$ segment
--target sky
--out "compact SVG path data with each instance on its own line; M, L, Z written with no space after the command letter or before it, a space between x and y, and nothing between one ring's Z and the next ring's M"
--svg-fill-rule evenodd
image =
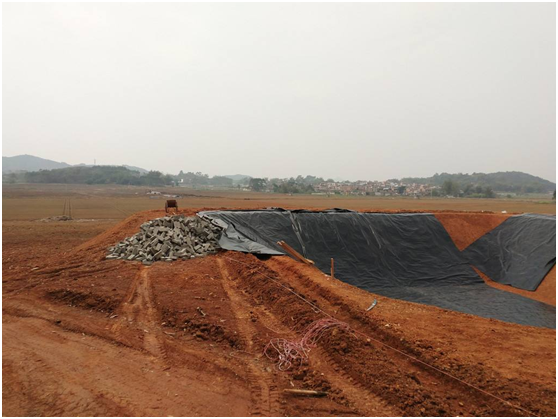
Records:
M243 174L260 177L286 177L309 174L329 178L376 180L447 173L522 171L556 182L556 5L551 3L430 4L354 3L238 3L3 3L2 16L2 156L29 154L71 164L127 164L174 174L182 170L218 175Z

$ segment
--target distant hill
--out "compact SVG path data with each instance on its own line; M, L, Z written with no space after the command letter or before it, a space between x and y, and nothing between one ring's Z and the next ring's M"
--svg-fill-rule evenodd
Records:
M137 171L143 174L148 173L149 171L145 169L139 167L126 165L123 165L121 166L129 170L133 171Z
M2 156L2 173L11 173L25 171L29 172L43 170L49 170L70 167L70 165L63 162L58 162L30 155L17 155L19 156L7 157Z
M400 182L407 183L419 183L440 186L447 180L456 182L463 188L468 185L487 187L488 186L497 192L530 193L548 193L553 192L556 188L556 184L542 178L521 172L512 171L513 172L480 173L464 174L450 174L446 173L436 174L434 176L425 178L403 178Z
M2 157L2 173L32 172L42 170L50 170L71 167L92 167L94 166L84 164L72 165L62 162L58 162L30 155L18 155L20 156L8 157ZM148 173L148 170L139 167L126 165L120 165L120 166L133 171L137 171L143 174Z
M135 171L139 172L143 174L148 173L149 171L145 169L139 167L126 165L108 165L106 166L118 167L122 167L127 169L131 171ZM82 164L75 165L71 167L97 167L102 165L89 165L81 163Z
M3 174L3 183L48 183L71 184L111 184L134 185L159 186L170 185L173 180L171 176L162 174L161 172L153 171L143 174L136 171L132 171L122 166L82 166L73 166L60 169L45 170L30 172L15 172L7 174Z

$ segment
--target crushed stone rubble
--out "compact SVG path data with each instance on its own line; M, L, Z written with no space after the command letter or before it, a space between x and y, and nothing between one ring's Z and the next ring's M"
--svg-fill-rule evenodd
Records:
M60 216L54 216L41 219L38 221L44 222L63 221L71 221L74 219L70 216L64 215Z
M180 259L185 260L208 255L216 252L220 248L218 241L221 234L221 228L209 222L198 217L186 217L182 215L173 215L152 220L141 225L140 232L109 248L106 259L120 259L132 261L142 261L144 265L149 265L156 261L172 261Z

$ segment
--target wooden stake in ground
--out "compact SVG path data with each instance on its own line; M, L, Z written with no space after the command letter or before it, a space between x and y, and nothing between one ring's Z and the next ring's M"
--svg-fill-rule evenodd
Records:
M294 395L303 396L318 397L322 397L327 396L327 392L310 390L294 389L284 389L283 392L286 393Z
M313 265L314 265L314 261L307 259L290 246L286 243L283 241L279 241L276 243L280 246L288 253L296 259L306 264Z
M331 258L331 278L334 278L334 260L335 259Z

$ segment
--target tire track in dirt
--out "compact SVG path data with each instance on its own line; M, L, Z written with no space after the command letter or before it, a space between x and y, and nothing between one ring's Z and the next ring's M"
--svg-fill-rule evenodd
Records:
M3 361L7 368L3 372L3 382L7 397L3 399L3 413L9 417L15 412L23 412L36 416L73 416L86 414L92 416L222 416L228 413L243 416L248 412L248 405L232 406L242 395L231 381L227 383L216 382L214 377L202 374L185 366L166 371L157 360L145 352L116 345L86 334L69 332L38 318L22 318L5 315L3 319L4 350Z
M54 307L47 301L42 304L37 304L29 298L20 297L17 299L12 298L3 300L2 311L3 315L7 315L18 318L24 319L28 318L42 320L48 322L54 326L68 332L91 336L103 340L108 343L120 345L133 349L131 345L121 339L115 339L115 337L109 330L105 323L96 323L89 313L81 310L73 313L68 317L69 311L61 311Z
M12 278L11 282L27 281L27 284L18 288L10 290L3 290L3 295L13 294L15 295L21 293L21 292L30 290L38 286L42 285L46 282L55 279L64 272L77 268L82 267L84 263L80 263L72 265L66 265L58 268L50 269L45 269L33 271L26 277Z
M310 366L325 378L333 388L339 391L347 406L354 411L355 415L368 416L376 416L380 415L395 416L401 416L401 412L393 406L389 406L385 401L378 397L363 386L356 382L343 371L323 349L318 347L311 350ZM251 303L249 305L252 310L258 313L258 318L265 328L274 332L274 337L283 337L295 340L300 337L285 325L268 309L264 306L258 306Z
M276 386L271 382L271 377L252 363L251 361L247 361L248 372L248 378L252 394L252 400L253 404L251 412L251 416L280 416L280 408L279 395ZM222 285L225 292L230 301L231 307L236 320L238 330L246 345L246 352L250 353L254 353L254 338L258 331L251 324L249 313L246 312L246 307L250 306L235 288L232 281L226 266L222 259L216 259L221 273Z
M68 264L55 268L38 270L34 273L37 275L43 275L52 276L60 273L64 271L70 270L82 267L84 264L83 262L81 263L72 264Z
M401 416L400 412L393 408L388 406L385 402L357 383L350 382L348 375L343 372L321 348L313 348L311 351L310 366L319 374L324 375L326 379L332 387L339 391L342 396L345 400L344 404L352 410L355 415L368 416L386 415L386 412L390 412L389 416ZM273 333L272 337L280 337L295 340L300 337L278 320L267 308L251 305L251 310L258 313L258 319L264 327ZM367 402L362 406L364 399ZM377 408L381 406L381 411Z
M404 414L419 415L469 414L476 415L496 414L501 415L516 414L523 415L527 413L480 393L465 385L395 352L387 351L383 346L350 336L325 338L319 345L326 353L330 363L341 367L352 382L356 383L382 399L388 404L402 410ZM339 319L354 323L361 321L366 328L374 326L345 304L337 306L329 299L338 300L336 296L330 293L329 298L321 294L318 284L296 268L286 270L281 267L282 263L275 259L264 264L254 258L237 256L247 265L230 266L242 281L244 286L249 293L275 311L288 323L300 323L302 315L305 311L310 318L315 318L313 309L277 284L270 282L265 275L273 277L298 294L313 296L310 300L328 312L334 313L342 307L347 312L338 315ZM400 347L400 342L392 342L390 334L380 336L381 340L388 339L390 343L396 347ZM285 270L290 274L285 278ZM400 350L407 351L405 346Z
M468 362L444 361L449 363L438 364L417 350L416 346L403 335L398 336L382 328L375 316L369 317L363 310L355 307L334 291L326 287L303 267L296 264L291 264L293 275L288 277L294 280L300 291L316 296L318 304L328 312L335 313L341 308L340 318L350 322L357 322L360 326L360 337L354 340L354 346L363 354L368 352L378 358L383 359L382 364L393 361L393 365L401 378L400 385L411 379L420 385L419 389L424 399L421 404L435 404L447 412L453 412L458 415L517 415L522 416L542 415L545 410L539 410L542 406L538 403L533 404L528 398L520 399L519 394L525 396L531 392L531 385L520 380L512 380ZM368 386L375 380L355 362L349 372L352 378ZM329 350L328 354L338 366L346 364L343 355L337 350ZM542 389L538 399L545 400L548 392ZM407 405L413 409L416 401L411 398ZM282 259L275 261L280 265L284 265L286 261ZM382 382L376 382L376 386L383 386ZM316 271L319 275L323 275L321 271ZM395 350L386 348L386 344ZM387 375L391 374L388 368Z
M400 388L409 387L409 378L418 382L421 395L424 399L421 403L425 405L428 403L438 405L446 404L445 408L463 414L463 406L458 400L463 398L475 400L474 405L487 407L486 397L471 392L471 389L457 382L450 381L444 376L397 353L385 352L385 348L376 343L372 345L368 342L370 354L375 353L375 367L394 383L398 393ZM357 321L363 326L370 326L367 319L361 314L356 312L346 304L337 305L332 301L337 299L329 291L325 290L308 276L296 265L291 265L279 258L275 258L267 265L278 278L285 276L277 271L283 271L285 267L292 273L285 282L299 294L306 294L315 297L314 303L329 313L337 313L340 309L347 311L345 315L337 314L339 319L347 321ZM386 402L393 402L394 398L389 395L385 388L362 371L358 365L352 362L347 363L343 354L338 351L339 348L332 348L328 345L321 345L320 350L329 364L341 371L344 376L359 386L375 393L380 397L385 397ZM403 394L398 394L397 398L401 398L402 408L412 408L417 403L411 396L407 402L403 400ZM400 350L407 351L406 347L400 347L399 342L389 342ZM424 414L423 410L415 413L412 409L405 414ZM503 406L498 405L494 411L498 412ZM439 410L436 414L448 414ZM356 338L356 342L361 342L362 338ZM391 336L378 337L382 340ZM494 404L494 400L488 400Z
M369 417L376 416L388 416L393 417L400 416L404 413L395 406L390 405L367 388L357 381L353 380L344 370L344 368L334 361L322 347L313 348L310 365L319 370L324 372L332 385L340 389L342 394L349 403L349 407L359 413L360 415Z
M93 269L88 271L84 270L83 271L79 270L75 272L72 272L72 279L76 280L82 278L89 277L95 274L105 273L114 271L114 267L112 266L108 266L103 268Z
M132 326L134 326L142 331L143 335L143 348L156 358L164 362L166 356L164 346L164 340L162 336L162 331L160 326L159 315L154 305L153 300L149 277L149 268L142 266L134 279L126 296L123 302L117 311L119 319L112 327L111 330L117 338L121 338L123 333L123 329Z
M24 381L25 392L32 392L26 395L33 404L35 409L40 407L41 411L35 414L42 416L66 416L79 415L85 412L93 412L97 415L103 415L135 416L134 405L127 399L99 387L93 378L73 375L70 368L63 367L59 360L54 359L49 351L39 351L31 349L26 343L25 337L19 341L21 337L8 332L10 337L10 346L18 347L18 358L24 359L31 368L23 375L27 376L31 372L34 382ZM44 321L38 318L31 318L28 324L23 325L23 329L37 330L37 335L44 334L48 345L70 345L77 340L78 334L52 330L49 334L44 330L40 332L33 324L35 319ZM89 350L96 352L94 347L81 341L82 351ZM111 381L117 377L110 374L104 378ZM18 370L17 375L22 375ZM70 340L65 336L71 336ZM88 339L96 339L88 336ZM48 377L43 381L43 377Z

